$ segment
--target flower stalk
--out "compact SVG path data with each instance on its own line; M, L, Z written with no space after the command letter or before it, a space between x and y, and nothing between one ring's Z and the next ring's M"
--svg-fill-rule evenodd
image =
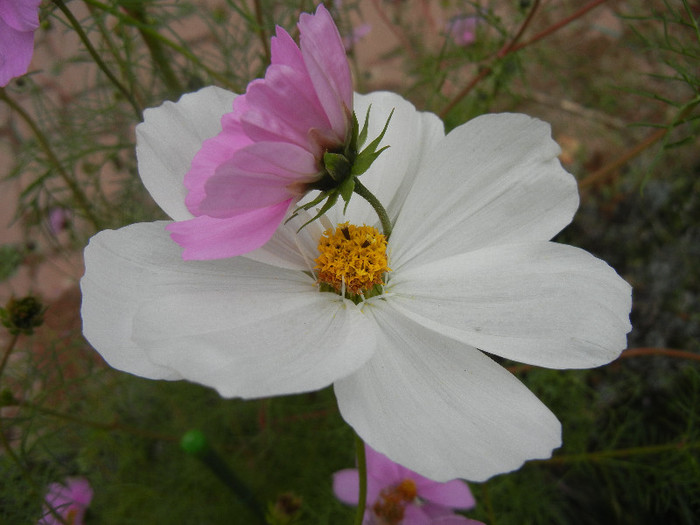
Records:
M266 523L265 516L259 503L247 485L243 482L210 445L204 434L198 430L190 430L181 438L181 448L187 453L198 459L212 471L250 510L258 519L259 523Z
M364 441L355 433L355 441L359 478L359 496L357 509L355 519L355 525L362 525L365 511L367 496L367 465Z
M77 204L82 210L85 216L98 231L104 227L102 222L93 212L86 196L74 179L67 172L54 152L46 135L44 134L30 115L8 95L4 88L0 87L0 99L6 102L25 122L32 130L50 162L56 170L60 177L70 190Z
M136 116L139 121L143 119L142 111L140 107L129 90L117 79L104 62L92 44L78 21L62 0L53 0L55 5L61 10L66 17L78 36L97 65L105 74L118 90L123 94L134 110Z

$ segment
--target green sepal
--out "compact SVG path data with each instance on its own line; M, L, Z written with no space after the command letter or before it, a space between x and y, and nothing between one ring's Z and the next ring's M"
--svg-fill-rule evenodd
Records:
M369 116L370 118L371 103L368 107L363 127L359 134L356 145L356 149L361 147L367 139L368 130ZM358 128L359 128L359 123L357 124ZM354 118L356 119L356 115Z
M367 153L364 151L358 156L355 162L352 167L351 176L359 176L366 172L371 165L379 156L383 151L391 146L388 145L373 153Z
M323 206L313 218L303 224L297 231L297 233L303 229L303 228L323 215L337 202L339 194L339 190L332 190L327 193L328 198ZM303 209L308 209L308 204L303 207Z
M293 219L298 215L301 210L307 210L315 206L324 200L328 196L326 192L321 192L315 199L307 203L302 206L298 206L294 211L290 217L285 220L285 224Z
M371 154L375 152L379 144L383 138L394 113L394 109L393 108L390 114L380 135L371 142L358 156L358 157L362 155L367 153Z
M343 154L330 152L325 152L323 158L324 167L332 179L337 182L345 181L351 170L351 165L349 160Z
M351 197L354 191L355 185L355 179L353 176L349 176L340 184L339 188L339 192L345 203L343 212L345 213Z

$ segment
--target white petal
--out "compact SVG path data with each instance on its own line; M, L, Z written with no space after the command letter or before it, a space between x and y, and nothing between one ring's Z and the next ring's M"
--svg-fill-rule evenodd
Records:
M626 334L630 331L631 287L603 261L578 248L549 242L531 243L490 247L391 274L388 289L393 294L390 299L393 305L407 316L426 327L491 353L522 362L554 368L582 368L598 366L615 359L626 346Z
M354 109L361 129L364 123L368 107L371 105L367 138L365 146L378 137L393 109L394 113L386 133L379 147L389 146L359 179L379 200L393 219L397 217L415 177L422 157L435 146L444 135L443 124L437 116L431 113L417 111L411 103L396 94L385 92L377 92L366 95L355 94ZM378 223L378 216L371 206L363 199L357 195L353 195L347 213L343 216L343 203L336 205L328 215L331 221L335 224L348 220L357 225L367 224L373 225Z
M557 158L561 148L551 139L549 124L520 114L491 114L476 118L450 132L424 160L392 235L392 267L396 270L406 264L420 264L491 245L532 240L548 240L570 222L578 205L576 180L562 168Z
M318 292L313 279L302 272L281 269L239 257L213 261L182 261L178 246L169 239L162 222L134 225L115 231L106 231L93 238L86 252L86 275L82 281L84 297L83 316L85 335L110 364L123 370L148 377L157 377L153 370L172 370L170 378L180 377L214 387L224 396L255 397L302 392L322 388L358 369L375 351L373 325L355 305L333 294Z
M129 251L133 245L140 245L142 239L159 236L154 230L159 230L160 235L168 236L165 229L166 222L147 224L137 224L115 231L109 230L103 231L92 237L84 252L85 273L80 282L82 297L81 313L84 336L112 367L151 379L182 379L181 375L168 367L153 363L142 350L131 339L134 315L141 302L154 297L158 290L142 286L145 282L158 277L158 268L147 269L142 267L139 260L130 260ZM159 253L158 246L154 246L154 257Z
M270 240L260 248L244 255L244 257L278 267L309 272L313 272L315 264L314 259L319 257L318 244L324 228L319 221L314 221L299 229L314 216L302 210L296 217L281 225Z
M186 220L193 217L184 204L187 191L183 184L185 174L189 171L192 160L204 141L222 131L220 121L223 114L232 111L232 105L235 94L217 87L208 87L196 92L183 95L177 103L167 101L157 108L147 109L144 113L144 122L136 126L136 149L139 173L145 186L158 205L174 220Z
M165 363L177 370L187 379L214 387L223 397L243 397L248 398L305 392L323 388L358 369L374 353L375 345L373 327L350 301L328 300L333 294L316 292L313 282L276 283L281 289L260 289L263 284L272 285L269 278L252 277L223 283L221 291L197 291L168 295L144 305L136 316L134 337L154 361Z
M335 390L342 416L370 446L400 464L438 482L458 478L480 481L499 473L515 470L527 459L546 458L561 442L561 429L556 417L526 388L508 372L477 350L423 328L388 307L370 309L380 327L378 331L378 350L372 359L355 374L336 383Z

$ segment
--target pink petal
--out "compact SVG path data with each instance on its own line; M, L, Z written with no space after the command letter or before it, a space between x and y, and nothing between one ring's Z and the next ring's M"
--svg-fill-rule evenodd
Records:
M276 32L276 36L271 38L271 65L285 65L297 71L305 71L306 69L300 49L289 34L281 27L277 25Z
M219 218L230 217L252 209L271 206L285 200L301 197L305 191L304 185L315 180L320 169L313 155L297 145L280 142L263 142L250 145L237 152L231 160L222 164L205 184L205 197L199 205L198 213Z
M284 65L273 65L268 68L264 80L256 80L249 85L246 95L250 108L241 118L246 132L254 141L280 140L293 143L305 148L316 155L322 153L324 144L316 144L313 136L309 135L309 130L314 129L324 132L327 141L333 146L341 143L345 136L336 136L330 133L330 123L317 97L306 70L296 70Z
M190 169L185 176L184 183L188 191L185 201L188 209L195 215L199 215L199 205L206 196L205 189L206 181L213 176L218 166L231 159L236 152L246 146L252 144L252 140L245 134L239 121L233 113L227 113L221 118L222 131L215 136L204 141L201 148L194 157ZM246 107L245 96L239 96L234 99L234 108L241 107Z
M300 30L300 45L305 64L321 104L324 109L334 132L342 138L348 129L350 113L352 108L352 79L342 39L330 14L324 6L320 4L315 15L301 14L298 26Z
M270 207L258 209L229 218L219 219L206 216L201 216L190 220L172 223L166 228L171 234L171 238L184 248L182 256L184 260L202 260L219 259L237 256L254 250L265 244L272 236L282 221L292 201L291 199Z
M467 484L460 480L454 480L443 483L435 482L429 480L430 484L419 485L418 492L420 497L433 503L443 506L455 509L470 509L474 507L476 503L474 498Z
M422 508L417 506L413 504L408 504L405 508L403 521L401 519L401 525L432 525L432 519L424 512Z
M4 87L14 78L25 74L27 71L32 58L34 45L34 35L33 31L19 31L9 26L4 20L0 18L0 87Z
M94 493L92 487L86 478L70 478L66 481L69 488L72 500L77 503L86 507L91 503Z
M0 19L11 28L18 31L33 31L37 29L39 25L38 14L39 6L42 0L0 0Z
M357 469L344 469L333 474L333 490L336 497L344 503L351 505L357 505L359 500L359 474Z
M365 445L366 460L368 473L370 475L384 486L388 486L399 483L404 480L411 471L392 461L384 455L376 451L367 445Z

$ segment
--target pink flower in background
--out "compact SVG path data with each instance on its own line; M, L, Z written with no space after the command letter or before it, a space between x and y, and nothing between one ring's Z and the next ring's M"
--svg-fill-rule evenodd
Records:
M39 27L38 12L40 0L0 0L0 86L5 86L14 78L22 75L27 72L33 54L34 38L34 31Z
M38 525L63 525L61 521L57 519L55 515L51 513L47 507L49 505L62 517L64 521L70 525L83 525L85 513L93 498L93 490L86 478L67 478L65 484L57 483L50 484L45 500L47 506L44 507L43 515L38 522Z
M433 524L450 525L466 524L475 525L483 524L454 513L454 509L465 510L475 507L475 501L467 484L460 480L441 482L433 481L392 461L365 444L367 464L367 501L363 525L429 525ZM359 474L357 469L346 469L335 473L333 479L333 487L336 497L345 503L357 506L359 499Z
M467 46L473 43L476 39L476 29L479 19L477 16L461 16L451 19L447 24L447 32L458 46Z
M371 24L361 24L352 28L350 33L342 38L345 49L347 51L351 50L355 45L358 42L368 34L371 30Z
M202 260L232 257L257 249L269 240L291 208L324 174L322 162L325 151L341 151L351 132L353 101L352 80L341 37L329 13L322 4L314 15L302 14L299 21L300 43L298 48L287 32L279 26L271 44L271 61L264 78L250 83L245 94L234 99L232 111L221 118L222 130L217 136L205 141L193 160L184 182L188 191L185 201L191 219L168 225L172 239L184 248L183 258ZM163 134L172 134L174 130L162 129Z

